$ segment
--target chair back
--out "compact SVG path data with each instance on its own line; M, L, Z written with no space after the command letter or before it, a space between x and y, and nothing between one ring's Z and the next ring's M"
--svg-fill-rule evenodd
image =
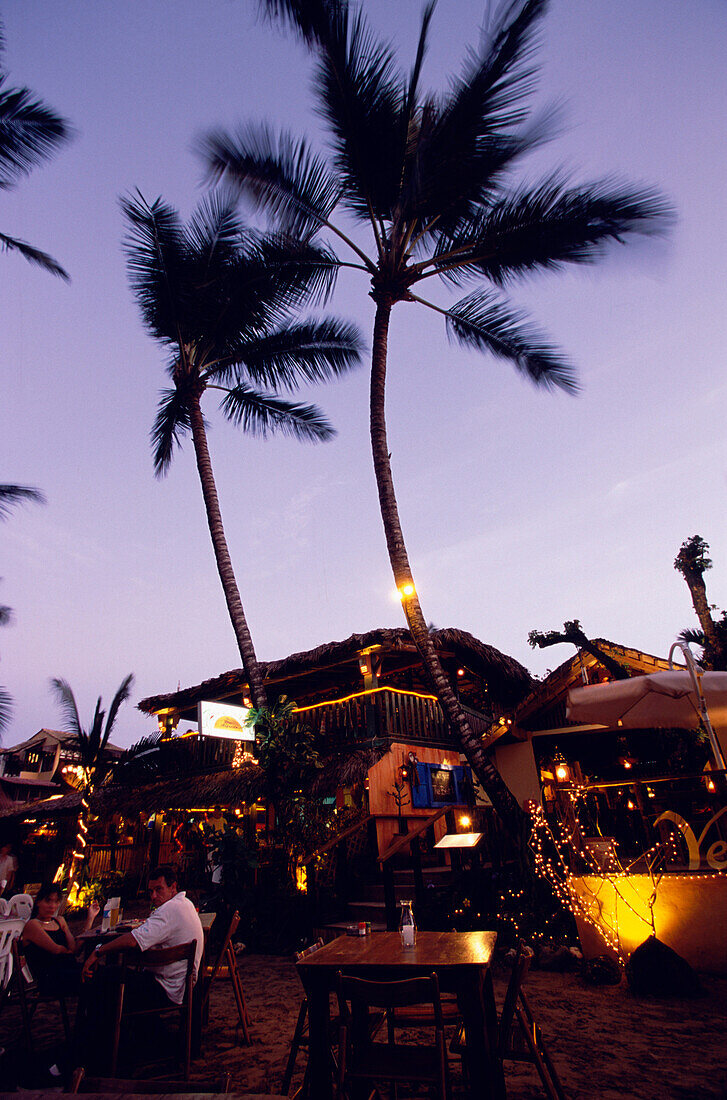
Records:
M374 1008L388 1010L416 1005L426 1005L432 1008L434 1025L438 1030L443 1029L443 1020L438 978L435 972L428 976L388 982L384 981L374 981L351 976L346 976L339 972L337 986L339 1009L343 1021L350 1022L352 1010Z
M25 921L12 919L3 921L0 925L0 989L5 990L9 983L15 968L15 953L12 946L22 932Z
M72 1076L70 1093L76 1094L91 1093L142 1095L147 1094L202 1093L229 1094L231 1078L229 1073L210 1078L180 1080L149 1080L87 1077L83 1067L77 1067Z
M9 904L8 900L4 898L0 898L0 918L5 918L8 914L8 910Z
M296 962L313 954L324 946L324 942L321 936L315 942L302 950L295 953Z
M502 1058L509 1047L513 1023L515 1016L516 1008L522 985L534 957L534 951L521 940L518 944L517 951L500 1018L498 1029L498 1054Z
M28 893L20 893L13 896L9 901L8 914L11 917L26 921L30 918L34 904L33 899Z

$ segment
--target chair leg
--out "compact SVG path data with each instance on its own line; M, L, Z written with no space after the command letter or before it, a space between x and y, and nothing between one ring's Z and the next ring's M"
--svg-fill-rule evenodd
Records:
M283 1095L288 1095L291 1083L295 1065L307 1017L307 1000L304 998L301 1004L297 1020L295 1027L281 1087Z
M537 1025L525 999L524 1004L518 1003L515 1010L526 1042L546 1093L550 1100L565 1100L565 1095L554 1067L542 1043L538 1043L537 1034ZM523 996L521 991L520 998L522 1002Z
M250 1046L251 1042L249 1027L250 1021L246 1005L241 981L237 969L236 958L231 945L228 948L227 957L228 967L232 984L245 1044Z
M113 1041L110 1073L111 1077L116 1077L117 1073L118 1055L119 1048L124 995L124 985L122 981L119 985L116 1009L114 1020Z

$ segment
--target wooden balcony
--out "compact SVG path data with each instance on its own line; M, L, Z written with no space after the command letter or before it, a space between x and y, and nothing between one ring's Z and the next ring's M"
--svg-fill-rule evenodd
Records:
M436 698L418 693L397 690L387 687L381 687L369 692L358 693L343 699L299 708L299 718L330 743L344 744L372 739L452 747L453 741L450 728ZM492 722L480 713L465 707L474 734L485 734Z

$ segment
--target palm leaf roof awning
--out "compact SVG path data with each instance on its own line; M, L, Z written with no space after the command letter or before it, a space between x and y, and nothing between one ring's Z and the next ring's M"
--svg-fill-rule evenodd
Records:
M381 652L383 662L382 681L406 670L418 669L423 677L420 659L408 629L400 628L377 628L362 634L354 634L342 641L326 643L308 651L296 653L277 661L260 663L266 685L278 685L281 692L301 703L313 697L331 695L350 690L352 674L359 675L354 667L362 650L376 646ZM468 673L486 683L491 701L502 706L514 706L532 687L532 678L526 668L516 660L465 631L452 628L432 630L431 635L440 656L465 667ZM194 711L199 700L219 700L239 696L248 690L244 671L238 668L179 691L148 697L137 704L139 710L151 714L172 710L194 720Z

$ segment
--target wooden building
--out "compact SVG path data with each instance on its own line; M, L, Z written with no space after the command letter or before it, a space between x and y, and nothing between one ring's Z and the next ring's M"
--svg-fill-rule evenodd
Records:
M319 736L325 765L317 785L322 796L335 797L341 806L365 797L368 810L376 818L379 851L385 848L404 822L431 814L432 800L421 791L406 794L406 804L399 808L394 788L406 767L415 785L420 779L431 794L431 776L435 773L440 790L445 779L454 805L466 801L463 785L458 781L462 764L457 744L427 680L424 668L407 629L385 628L359 634L272 662L261 662L270 703L283 695L296 702L299 715ZM442 628L431 633L439 655L465 708L474 732L486 737L504 714L510 714L532 685L531 676L521 664L466 632ZM197 705L204 701L249 705L248 689L242 669L236 669L189 688L143 700L138 708L156 717L163 731L182 730L185 722L197 723Z

